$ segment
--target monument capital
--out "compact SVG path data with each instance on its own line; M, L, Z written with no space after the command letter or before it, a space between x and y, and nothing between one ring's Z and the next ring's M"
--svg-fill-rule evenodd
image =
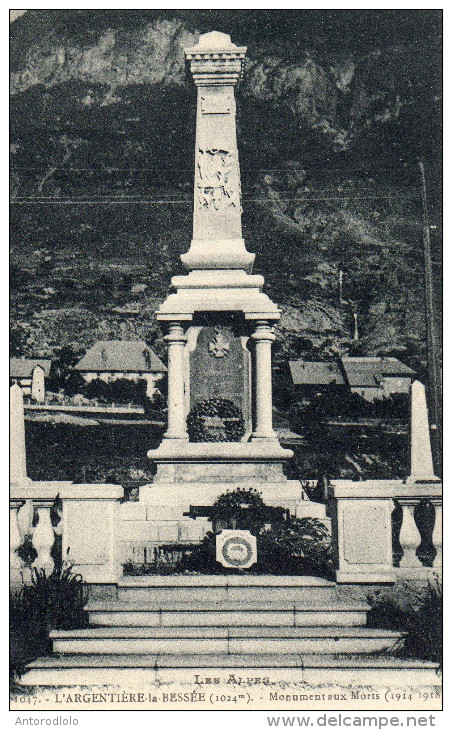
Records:
M200 35L198 45L185 50L186 57L189 62L195 84L200 86L219 85L225 84L232 85L236 84L243 70L246 47L239 47L232 43L229 35L215 31Z

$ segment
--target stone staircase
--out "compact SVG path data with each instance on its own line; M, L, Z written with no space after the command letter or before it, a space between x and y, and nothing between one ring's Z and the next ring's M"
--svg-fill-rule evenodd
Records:
M387 681L387 672L408 672L410 681L427 683L426 670L434 678L436 665L424 662L401 660L390 653L402 636L399 632L366 627L368 604L359 601L341 600L335 583L313 577L235 576L154 576L123 579L118 585L115 599L89 601L87 608L91 628L51 632L54 654L31 662L21 680L22 684L46 686L148 684L164 678L173 680L187 671L212 670L250 669L288 680L288 670L292 681L316 681L327 676L329 681ZM406 684L408 677L405 673L403 681L397 684Z

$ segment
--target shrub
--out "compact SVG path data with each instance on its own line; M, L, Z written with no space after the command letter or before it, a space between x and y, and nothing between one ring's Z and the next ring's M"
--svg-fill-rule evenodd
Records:
M108 383L108 399L113 402L124 403L129 403L144 404L146 397L146 389L147 385L145 379L139 379L135 381L127 378L119 378Z
M194 546L190 554L185 555L179 563L175 572L184 573L182 572L208 574L226 574L232 571L226 568L216 561L216 536L213 532L208 532L200 544Z
M308 431L320 426L325 421L331 418L341 417L348 418L356 418L371 417L375 415L374 406L356 393L352 393L347 391L338 389L339 390L316 394L304 408L300 408L294 419L294 426Z
M371 627L388 628L403 631L405 635L397 649L397 653L407 657L442 662L442 651L443 603L442 586L437 578L426 586L418 590L404 586L384 591L376 596L369 596L368 600L372 604L372 608L368 615L368 622Z
M66 564L47 576L44 570L32 569L30 585L25 585L18 591L12 593L10 597L10 674L20 676L26 664L34 658L51 652L51 644L48 633L53 629L67 629L82 628L88 625L88 615L83 609L87 599L87 588L80 575L72 573L72 566Z
M82 388L84 383L83 379L78 371L74 371L74 367L85 351L79 346L66 345L62 346L57 356L53 361L51 371L47 383L47 390L58 392L61 389L69 394L73 394L77 392Z
M208 533L201 544L193 549L192 553L184 559L178 567L182 569L206 573L230 571L216 563L215 533L227 524L228 528L248 530L257 537L258 562L250 568L250 572L293 575L314 574L330 576L332 569L331 538L326 525L316 518L298 518L291 516L285 519L283 510L270 512L259 493L253 489L237 489L220 495L212 506L211 518L215 532Z
M332 560L331 537L325 524L316 518L302 518L290 517L287 521L272 523L270 530L262 530L258 537L258 550L260 554L259 562L263 568L272 569L273 572L329 575L332 571Z
M90 399L97 399L102 402L112 403L111 402L128 404L129 403L144 405L146 398L146 391L147 385L146 381L142 378L135 380L123 377L112 380L105 381L100 378L93 379L84 386L83 391Z
M129 561L123 565L124 574L136 576L143 575L171 575L180 571L184 560L190 556L193 550L193 546L182 543L173 543L175 544L161 545L147 550L147 554L144 561L140 563Z

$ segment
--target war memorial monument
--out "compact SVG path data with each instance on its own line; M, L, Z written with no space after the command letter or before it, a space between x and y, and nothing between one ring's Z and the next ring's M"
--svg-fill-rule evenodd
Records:
M193 235L188 251L180 257L188 273L172 278L171 291L156 313L168 348L168 424L160 445L147 454L157 467L153 482L140 488L138 502L123 501L123 489L116 485L61 482L33 482L27 477L21 399L17 386L12 387L11 581L19 584L25 571L18 550L29 532L37 555L34 566L51 573L53 566L51 552L57 535L61 537L62 549L89 586L89 627L51 631L54 654L31 661L21 678L22 684L45 686L144 684L200 670L224 677L233 670L250 670L254 675L314 684L327 681L347 684L431 685L438 684L436 663L401 658L390 653L402 633L367 625L369 591L405 580L427 581L441 566L441 484L433 472L423 385L415 383L412 390L411 471L404 480L336 481L330 485L327 505L308 500L300 481L286 476L292 453L280 445L272 423L272 342L280 311L264 292L264 277L252 273L254 258L242 238L240 172L237 144L235 91L241 75L247 48L236 46L226 34L210 31L184 52L197 92L193 224ZM124 575L125 547L134 541L143 545L200 542L211 526L207 518L193 519L189 511L211 506L220 495L238 487L256 490L269 507L286 509L294 518L317 517L331 530L334 558L334 577L257 574L244 570L202 575ZM429 535L434 556L428 566L420 560L419 508L435 515ZM392 518L396 505L400 515L395 559ZM52 511L56 498L61 502L61 520L57 522ZM32 524L34 507L39 519Z

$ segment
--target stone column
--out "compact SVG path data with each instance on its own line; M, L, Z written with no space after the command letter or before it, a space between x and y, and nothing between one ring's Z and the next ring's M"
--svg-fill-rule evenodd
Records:
M168 331L164 338L168 346L168 427L164 437L166 439L178 439L188 441L188 436L186 426L184 400L184 349L186 341L186 337L182 325L178 322L173 322L169 324Z
M16 383L10 389L10 480L12 484L23 484L28 482L26 466L25 432L24 419L23 391Z
M250 272L255 256L247 252L242 238L240 177L236 133L236 108L234 90L242 71L246 48L237 46L231 42L230 36L217 31L201 35L198 45L185 51L197 89L197 110L195 156L195 175L193 237L189 251L180 257L187 269L243 269Z
M252 439L270 439L275 440L277 437L272 425L272 368L271 345L275 338L272 327L268 321L257 321L255 331L251 336L255 344L255 358L254 362L255 372L255 428L252 435Z
M431 447L429 423L428 412L425 391L425 387L420 381L413 381L411 388L411 471L409 476L406 481L412 484L419 482L439 481L434 472Z

